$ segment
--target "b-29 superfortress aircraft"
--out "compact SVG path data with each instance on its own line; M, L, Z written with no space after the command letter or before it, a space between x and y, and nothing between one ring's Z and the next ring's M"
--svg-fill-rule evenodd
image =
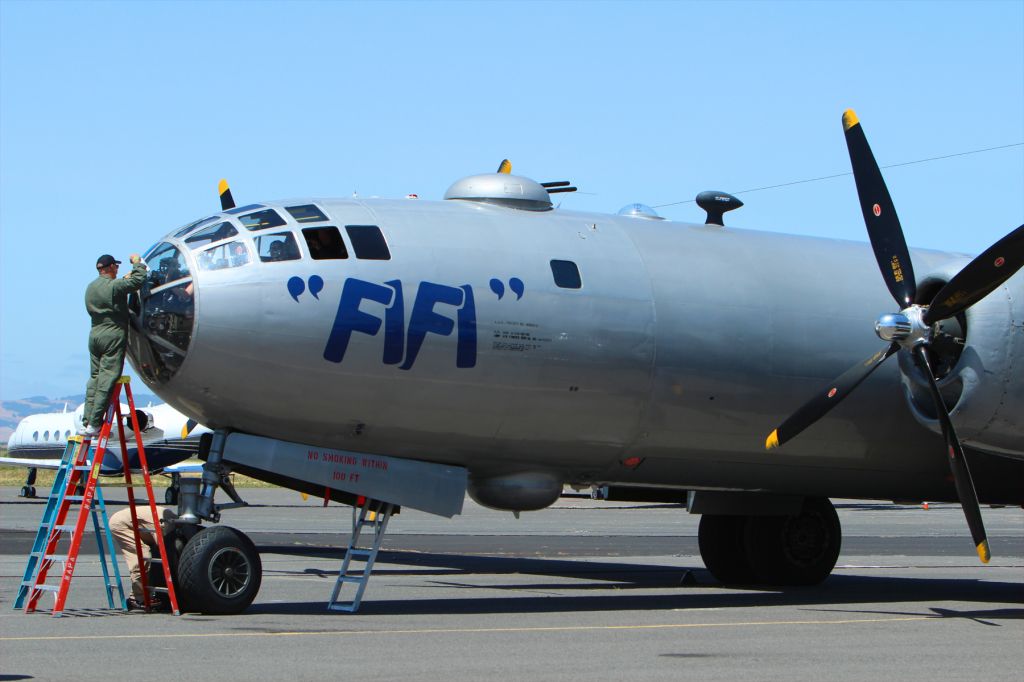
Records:
M848 110L842 120L871 245L724 227L723 214L741 203L725 193L703 193L698 202L709 212L706 224L670 223L640 204L610 215L555 210L549 195L574 189L565 182L540 183L511 173L510 165L454 182L442 201L312 198L237 206L222 182L222 212L179 228L147 252L151 278L134 302L130 360L150 388L168 403L215 431L207 444L201 490L182 496L186 523L178 525L190 582L178 590L192 609L231 614L251 604L259 584L259 556L240 532L199 527L241 501L226 477L234 470L300 490L352 502L357 495L450 517L460 512L466 493L488 507L518 512L548 507L567 486L595 489L614 499L685 501L690 513L702 514L698 538L705 565L723 583L812 585L826 579L838 558L842 531L830 497L961 502L980 559L990 557L979 504L1024 504L1024 276L1024 225L975 258L907 248L892 201L856 116ZM226 555L243 578L209 583ZM236 502L218 505L216 490L224 489Z

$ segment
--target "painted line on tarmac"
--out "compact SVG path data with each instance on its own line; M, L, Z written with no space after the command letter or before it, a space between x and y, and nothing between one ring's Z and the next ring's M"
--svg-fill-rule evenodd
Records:
M351 636L441 634L471 634L598 631L649 630L808 625L842 625L935 620L943 620L941 615L862 619L826 620L792 620L719 623L648 624L597 626L546 626L506 628L438 628L383 630L343 630L309 631L191 633L109 635L0 636L0 641L6 642L21 641L123 640L146 639L225 638L264 637Z

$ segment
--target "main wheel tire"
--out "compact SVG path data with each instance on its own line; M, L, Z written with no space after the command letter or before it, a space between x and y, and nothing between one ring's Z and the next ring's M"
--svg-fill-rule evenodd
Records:
M187 609L207 614L226 615L240 613L250 605L258 592L261 583L262 569L260 557L252 541L238 530L224 526L213 526L202 530L189 540L182 551L178 561L178 591Z
M750 584L753 580L753 573L746 556L744 544L744 533L747 517L743 516L717 515L703 514L699 522L698 537L700 553L706 567L718 581L726 585L735 584Z
M176 506L178 503L180 489L176 486L172 485L165 490L165 503L169 506Z
M833 505L827 498L807 498L799 515L792 516L776 516L750 517L746 526L744 541L747 558L757 584L789 586L808 586L818 584L826 579L835 565L841 548L841 526Z

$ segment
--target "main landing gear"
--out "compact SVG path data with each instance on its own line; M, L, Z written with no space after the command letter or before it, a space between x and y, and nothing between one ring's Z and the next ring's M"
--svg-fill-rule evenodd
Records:
M778 586L808 586L820 583L830 574L838 558L841 542L841 527L833 505L827 498L807 498L799 514L788 516L761 516L705 514L701 517L698 534L700 552L707 568L723 584Z

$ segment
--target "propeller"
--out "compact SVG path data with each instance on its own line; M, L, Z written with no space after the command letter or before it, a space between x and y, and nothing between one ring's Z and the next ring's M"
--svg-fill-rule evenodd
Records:
M218 188L222 209L225 211L236 207L236 205L233 199L228 183L225 179L221 179Z
M991 557L976 492L964 453L939 390L932 365L931 346L935 333L933 325L959 314L989 294L1024 266L1024 225L1018 227L974 259L944 286L926 307L915 303L917 291L911 258L894 205L856 114L848 109L843 115L843 124L854 177L870 242L882 276L890 293L901 309L899 313L883 314L875 323L876 334L890 345L863 362L853 366L803 405L768 436L765 443L767 450L781 446L827 414L888 358L900 350L910 351L915 363L927 379L945 442L948 460L957 492L980 559L986 564Z

